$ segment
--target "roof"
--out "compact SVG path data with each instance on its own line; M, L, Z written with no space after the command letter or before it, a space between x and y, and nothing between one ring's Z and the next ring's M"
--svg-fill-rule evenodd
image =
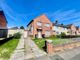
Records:
M35 20L31 20L28 24L27 26L28 26Z
M58 24L54 23L52 24L59 27L66 27L66 26L62 24Z
M11 28L8 29L14 30L18 29L18 27L13 27Z
M58 24L54 23L52 24L59 27L69 28L73 25L71 24L66 25L62 24Z
M46 16L47 15L43 14L37 17L38 18L43 16L46 17ZM30 21L27 26L29 26L34 20L34 19ZM35 18L35 19L36 19L37 18Z

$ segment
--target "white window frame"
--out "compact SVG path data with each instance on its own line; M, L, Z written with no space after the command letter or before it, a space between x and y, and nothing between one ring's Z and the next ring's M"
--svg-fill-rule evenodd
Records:
M50 27L50 23L46 23L45 25L46 27Z
M38 26L42 26L42 22L39 22L38 20L37 24Z

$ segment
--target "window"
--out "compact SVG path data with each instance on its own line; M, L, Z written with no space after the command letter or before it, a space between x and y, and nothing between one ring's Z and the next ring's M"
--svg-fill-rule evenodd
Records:
M31 26L31 32L33 30L33 26Z
M59 32L55 32L58 34L59 34Z
M45 24L46 27L50 27L50 24L48 23Z
M42 22L37 22L37 24L38 26L42 26Z
M45 32L45 36L48 37L51 35L49 30L46 30Z

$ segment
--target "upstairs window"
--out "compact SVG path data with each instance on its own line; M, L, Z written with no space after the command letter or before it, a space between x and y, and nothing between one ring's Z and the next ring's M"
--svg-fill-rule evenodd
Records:
M38 26L42 26L42 22L37 22L37 24Z
M48 23L45 24L46 27L50 27L50 24Z

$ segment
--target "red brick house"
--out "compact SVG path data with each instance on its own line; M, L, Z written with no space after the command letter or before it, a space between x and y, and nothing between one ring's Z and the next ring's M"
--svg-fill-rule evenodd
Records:
M52 35L52 24L48 18L44 15L42 15L36 18L31 21L30 22L27 26L28 26L28 32L29 30L28 34L34 37L42 38L43 37L48 37Z
M3 11L0 11L0 38L5 37L7 37L7 22Z
M78 36L79 34L80 36L80 29L78 25L76 28L77 32L76 30Z
M67 25L69 35L77 35L77 31L76 26L72 25L74 24L71 24Z

